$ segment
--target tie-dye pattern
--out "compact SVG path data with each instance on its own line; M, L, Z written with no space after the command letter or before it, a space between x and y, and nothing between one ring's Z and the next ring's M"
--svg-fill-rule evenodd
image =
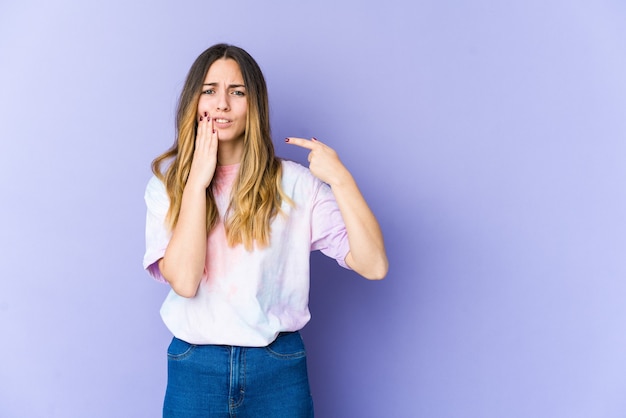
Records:
M265 346L272 342L280 331L298 331L310 320L308 307L310 250L320 250L346 268L345 259L349 249L345 226L330 187L312 176L308 169L294 162L283 160L283 189L295 202L295 208L283 202L282 209L285 215L278 215L272 222L270 247L248 251L240 245L228 247L223 224L219 223L209 234L204 277L194 298L181 297L171 290L161 308L161 316L166 325L176 337L193 344L221 344L243 346ZM148 183L145 196L147 206L146 235L146 250L143 261L144 268L157 280L165 281L159 271L157 262L164 254L171 235L164 224L169 202L163 183L153 176ZM214 192L220 215L224 216L229 204L230 193L239 165L217 167Z

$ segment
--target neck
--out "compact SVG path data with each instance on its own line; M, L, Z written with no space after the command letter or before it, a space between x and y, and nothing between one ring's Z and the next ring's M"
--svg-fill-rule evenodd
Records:
M230 165L240 163L243 153L243 140L239 141L230 141L224 142L220 141L218 144L218 165Z

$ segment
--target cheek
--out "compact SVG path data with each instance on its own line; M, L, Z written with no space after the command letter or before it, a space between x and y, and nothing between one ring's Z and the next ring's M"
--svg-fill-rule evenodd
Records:
M241 116L239 117L245 118L247 115L247 103L244 102L244 103L239 104L238 113Z
M201 114L205 112L208 112L210 107L209 104L209 100L208 100L206 95L202 95L198 103L198 114Z

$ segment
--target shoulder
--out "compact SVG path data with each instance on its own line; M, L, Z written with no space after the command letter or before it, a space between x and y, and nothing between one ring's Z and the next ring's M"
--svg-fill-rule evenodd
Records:
M312 174L308 168L296 162L288 160L281 160L283 170L281 183L284 191L292 198L297 201L310 201L315 200L320 191L328 187L328 186Z
M309 171L308 169L299 163L291 160L284 159L280 159L283 170L283 172L288 173L299 174L297 173L304 174Z
M163 182L155 175L152 175L148 181L147 183L146 190L146 195L150 192L160 192L165 191L165 186Z
M282 159L281 162L283 173L283 181L302 181L311 182L315 183L319 181L316 177L314 177L308 168L304 166L297 162L289 160Z
M159 178L153 175L148 181L145 191L144 198L148 204L154 203L169 204L169 198L164 184Z

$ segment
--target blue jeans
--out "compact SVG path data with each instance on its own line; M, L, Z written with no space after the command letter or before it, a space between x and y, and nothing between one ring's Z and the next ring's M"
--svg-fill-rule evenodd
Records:
M309 385L306 364L306 355L302 338L298 332L281 333L273 343L266 347L244 347L213 345L193 345L174 337L168 349L168 380L162 416L166 418L182 417L189 418L204 417L234 417L309 418L313 417L313 405Z

